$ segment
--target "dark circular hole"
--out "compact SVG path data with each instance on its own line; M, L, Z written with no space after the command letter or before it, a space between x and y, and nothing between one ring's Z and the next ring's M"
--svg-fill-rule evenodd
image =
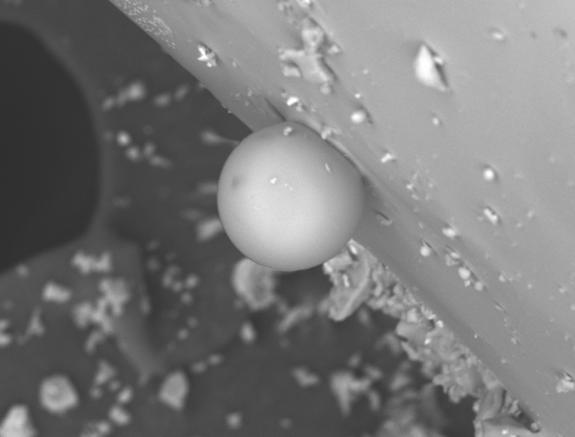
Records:
M35 34L22 26L10 23L0 23L0 52L4 56L0 70L0 203L0 272L41 252L69 242L78 237L86 230L96 207L98 196L98 148L95 131L88 105L78 83L64 65L42 42Z

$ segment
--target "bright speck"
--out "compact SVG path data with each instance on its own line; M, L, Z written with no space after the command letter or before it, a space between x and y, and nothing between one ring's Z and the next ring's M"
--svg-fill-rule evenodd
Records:
M217 55L208 47L202 44L198 45L198 51L200 55L197 60L204 63L208 68L212 68L217 66L218 62Z
M468 268L464 267L459 267L458 270L458 274L461 279L465 281L468 281L471 277L471 272Z
M497 178L497 174L493 168L491 167L486 167L483 169L482 176L483 174L483 179L488 182L494 182Z
M500 217L498 213L496 211L489 207L485 207L483 210L483 214L485 218L489 221L490 224L494 225L498 225L500 222Z
M381 156L380 161L381 163L386 164L396 160L396 158L391 152L387 151Z
M424 44L419 47L413 66L416 77L419 82L428 87L444 92L448 90L447 78L445 68L446 68L445 61L435 52L431 48Z
M493 27L489 29L489 34L492 39L493 40L497 42L505 42L507 38L507 36L504 31L498 28Z
M562 372L560 375L555 388L557 393L560 394L570 393L575 391L575 380L573 376L566 372Z
M450 226L449 226L442 228L442 232L447 238L454 239L458 236L458 234L457 230Z
M350 115L350 120L355 124L361 124L369 121L369 116L367 112L363 109L359 109L355 111Z
M428 257L432 255L433 251L430 245L426 243L422 243L420 247L420 255L423 257Z

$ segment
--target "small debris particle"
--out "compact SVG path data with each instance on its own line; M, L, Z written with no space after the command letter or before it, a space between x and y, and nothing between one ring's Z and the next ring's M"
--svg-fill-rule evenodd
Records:
M166 92L159 94L155 96L153 100L154 104L158 107L166 107L170 105L172 100L172 97L170 93Z
M421 244L420 249L420 255L423 257L428 257L432 255L433 254L433 250L429 244L424 242L424 243Z
M116 95L107 96L103 101L101 106L104 111L108 111L114 108L120 108L131 102L138 102L144 100L147 95L146 85L141 80L136 80L119 89Z
M123 209L129 208L132 204L132 199L128 197L124 196L114 196L112 200L112 205L114 208Z
M352 240L342 252L326 262L323 266L324 273L328 275L333 285L327 301L329 315L333 320L340 321L345 319L352 315L378 288L374 280L372 273L376 270L377 262L373 255L356 242Z
M175 410L180 411L184 408L189 391L189 384L187 376L183 371L175 371L167 376L164 380L160 388L158 395L160 401L167 406Z
M235 140L224 137L212 129L208 128L201 131L200 136L203 145L208 146L234 146L239 143Z
M386 164L395 161L396 159L395 155L388 151L387 151L381 156L380 161L382 164Z
M442 126L443 122L441 118L438 116L434 114L433 116L432 114L431 121L433 126L438 127Z
M334 373L331 377L330 384L331 390L336 399L341 412L343 416L348 416L351 412L352 406L357 400L359 398L368 394L373 381L366 378L359 378L357 377L349 371L340 371Z
M15 269L16 274L20 277L23 278L25 278L29 276L30 275L30 271L29 267L23 264L19 264Z
M304 107L304 106L299 97L295 96L287 95L285 97L285 104L289 107L294 107L298 111L302 111Z
M310 52L305 50L287 49L280 49L279 58L282 63L282 74L286 77L300 77L311 83L320 84L331 84L336 80L332 71L325 62L323 55L318 52Z
M146 97L147 92L145 84L141 81L134 81L126 86L120 90L120 95L123 97L119 100L132 101L140 101Z
M242 326L240 330L240 337L242 341L246 344L251 344L255 342L257 338L257 333L252 323L248 322L245 322Z
M296 0L297 4L304 9L311 9L313 5L313 0Z
M235 412L228 414L226 417L226 423L229 429L234 430L240 429L242 427L243 423L243 415L239 412Z
M219 234L223 232L223 226L219 218L214 216L215 217L208 217L201 220L196 226L196 237L198 242L203 243L208 241L214 238Z
M191 290L195 288L199 285L200 281L200 279L198 275L193 273L189 273L184 280L184 286L186 290Z
M212 68L218 66L218 60L217 56L214 51L205 45L201 44L198 47L198 51L200 55L197 60L204 63L208 68Z
M309 52L315 52L319 51L326 40L326 35L324 29L316 22L309 18L303 21L301 33L301 37L305 50Z
M274 271L267 267L259 265L248 259L244 258L238 262L235 266L231 276L231 282L236 293L249 308L254 311L259 311L271 307L276 301L277 297L275 293L276 279Z
M285 429L289 429L293 427L293 420L289 418L282 418L281 420L280 418L279 424L280 428Z
M124 147L128 146L132 141L131 135L126 131L121 130L123 131L118 131L116 134L116 141L119 146Z
M500 42L498 43L505 42L507 39L507 34L501 29L494 27L489 27L488 32L493 41Z
M40 384L39 395L40 405L48 412L55 415L64 415L79 405L79 396L71 380L66 375L54 375L44 379Z
M489 207L485 207L483 210L483 216L487 219L489 223L493 225L497 225L501 223L501 219L499 215L493 208Z
M125 305L129 302L131 295L128 283L124 279L118 278L106 278L100 281L99 287L101 294L100 298L95 302L81 302L74 307L72 313L74 321L79 328L86 328L92 326L98 327L99 331L94 332L95 337L92 338L90 342L94 341L99 342L114 332L114 319L123 314Z
M48 281L45 285L43 289L43 301L50 302L59 304L63 304L69 301L72 293L71 290L62 285L52 281Z
M28 408L23 405L12 405L0 423L0 437L34 437L38 435L32 421Z
M467 268L463 266L462 266L458 268L458 274L461 279L465 281L466 281L470 279L472 275L471 271Z
M445 70L446 68L445 61L427 45L422 44L419 48L413 64L415 75L419 82L428 87L444 92L449 89Z
M114 425L119 426L124 426L128 425L131 421L131 415L126 409L119 405L114 405L109 411L108 416L110 420Z
M216 366L220 365L223 361L223 356L218 354L211 354L207 359L207 363L211 366Z
M109 435L112 431L112 425L108 421L103 420L99 421L93 421L86 424L81 432L80 437L105 437Z
M485 289L485 285L480 281L476 281L474 284L474 289L477 291L483 291Z
M126 404L132 400L134 396L134 392L132 388L128 387L125 387L118 393L117 398L117 402L120 404Z
M450 239L455 239L459 235L457 230L454 228L450 226L447 226L442 229L442 231L443 235Z
M488 166L483 169L482 176L483 174L483 179L487 182L492 182L496 181L497 177L497 174L495 170L491 167Z
M128 285L125 279L117 278L105 278L100 283L100 290L103 294L103 300L107 305L111 314L116 317L122 315L124 311L124 307L131 298L131 293Z
M195 191L196 193L202 196L216 196L218 191L218 186L217 181L205 181L198 183L198 184Z
M82 251L78 251L72 259L72 266L76 268L81 274L85 275L101 273L109 273L112 269L112 258L110 253L106 252L99 254L92 254Z
M284 312L281 317L276 326L277 333L286 334L292 329L310 319L316 315L317 307L315 303L304 303L304 304L293 307Z
M36 307L32 313L29 320L26 328L22 335L18 339L21 344L25 343L33 337L40 337L44 335L46 329L43 323L42 318L42 311Z
M0 348L6 347L11 345L13 341L13 337L7 332L10 326L10 322L8 320L4 319L0 319Z
M190 85L188 84L182 84L176 88L173 94L174 98L177 102L182 100L189 94L190 90Z
M98 362L96 373L94 379L93 385L97 387L105 384L115 378L117 372L115 368L111 364L104 360Z
M575 378L566 372L562 372L559 376L555 389L558 394L570 393L575 391Z
M365 109L360 109L353 111L351 115L350 116L350 120L351 120L353 124L362 124L370 121L370 117L369 115Z
M336 136L340 134L339 130L331 126L324 125L321 129L320 134L320 135L323 140L327 140Z
M101 330L95 330L90 332L86 341L84 345L84 350L89 354L93 354L98 346L102 344L106 340L108 335L112 332L105 332Z
M320 383L320 379L318 375L312 372L306 367L296 367L292 369L292 375L300 387L307 388L315 386Z
M207 363L203 361L201 361L194 363L191 367L191 371L195 374L201 374L205 372L208 368L208 367Z
M185 328L183 328L179 330L176 335L177 339L181 341L184 341L189 337L190 333L189 329Z

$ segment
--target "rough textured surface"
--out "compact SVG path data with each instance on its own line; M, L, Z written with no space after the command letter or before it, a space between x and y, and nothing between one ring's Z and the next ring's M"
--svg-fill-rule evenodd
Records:
M562 0L451 2L443 0L398 2L375 0L359 2L337 1L198 1L176 2L114 0L248 125L255 129L287 119L303 122L351 155L373 187L373 216L367 216L358 237L416 291L539 420L558 433L567 435L575 428L573 376L575 369L573 311L575 307L574 269L575 235L571 230L575 217L572 139L575 133L573 90L574 74L573 3ZM382 227L374 212L387 216Z

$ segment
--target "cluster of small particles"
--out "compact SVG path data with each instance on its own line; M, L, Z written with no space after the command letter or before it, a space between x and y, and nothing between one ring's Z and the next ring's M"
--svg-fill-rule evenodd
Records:
M128 105L139 104L147 105L158 110L167 109L176 104L185 104L185 99L190 96L203 90L202 85L187 83L178 84L173 90L160 92L151 96L144 80L134 80L121 87L112 95L105 97L101 103L101 110L105 113L112 111L125 109ZM172 160L160 154L158 149L160 148L154 141L147 139L140 141L135 141L131 132L125 129L120 129L114 132L106 132L106 139L116 144L121 150L126 159L134 163L144 163L156 168L170 170L174 164ZM204 146L221 145L236 145L235 141L221 136L211 128L207 127L201 132L200 138ZM145 137L154 133L154 128L150 125L146 125L140 128Z
M476 399L474 428L477 437L492 437L506 435L525 437L533 435L548 435L522 409L517 401L513 399L497 379L470 350L460 343L451 331L403 285L393 273L383 265L367 250L358 243L352 240L340 255L325 263L324 270L332 279L334 285L330 294L330 316L337 321L348 317L363 304L389 315L398 320L395 330L396 336L401 339L400 345L410 359L422 363L422 373L428 377L434 385L442 387L452 402L456 403L470 396Z
M358 404L366 404L374 414L386 412L377 436L414 435L441 437L441 433L430 430L430 425L421 419L425 415L440 418L441 414L437 409L435 395L429 388L421 389L413 378L414 366L404 359L390 373L385 373L379 366L364 359L361 352L355 352L341 365L329 372L314 369L314 365L300 364L287 367L288 376L298 388L309 391L319 386L325 386L335 400L342 417L350 417ZM107 406L101 419L85 422L80 437L101 437L113 435L115 430L128 426L136 419L132 412L132 404L141 394L142 386L125 381L117 366L97 353L97 345L92 345L85 351L91 356L97 357L93 374L88 387L82 387L82 382L64 373L49 374L39 382L37 390L38 404L47 414L64 419L79 409L82 402L104 400ZM278 273L242 258L235 266L231 280L237 297L254 313L272 311L277 313L274 324L281 340L289 341L286 335L314 317L325 321L328 310L325 296L320 299L289 305L277 291L279 282ZM190 365L187 370L179 369L164 373L153 397L157 403L175 412L184 412L190 395L190 376L200 377L225 365L225 356L215 353ZM15 403L8 408L0 423L0 437L35 437L42 434L35 424L31 407L22 403ZM109 275L115 271L115 253L78 251L70 259L71 266L83 277ZM114 317L122 315L121 307L126 303L125 294L111 298L102 293L98 302L107 302L105 308L90 312L90 320L98 325L94 332L107 335L115 328ZM46 303L62 306L78 300L78 295L72 288L50 280L42 289L42 298ZM182 292L188 287L194 287L197 280L193 275L184 275L170 267L162 277L166 287ZM258 342L258 329L247 320L239 330L238 337L247 348ZM386 335L378 341L385 353L400 359L403 353L398 338ZM243 428L244 412L238 409L226 414L225 423L229 430ZM278 422L279 428L290 429L298 425L291 417L281 417ZM17 272L25 278L29 276L33 267L20 266ZM384 396L381 387L383 383L392 396ZM77 322L83 325L88 319L76 316ZM369 323L369 317L364 316L362 323ZM82 303L77 303L76 308L82 307Z
M439 430L446 419L437 404L436 393L432 384L427 384L423 388L415 382L414 375L418 374L414 361L405 360L405 352L400 337L388 330L374 343L389 356L400 363L389 373L376 364L365 362L361 352L353 353L342 367L335 369L327 375L316 372L311 366L297 365L291 368L290 372L296 384L306 390L326 383L343 417L349 417L358 403L366 403L371 411L386 411L377 431L373 436L382 437L411 436L439 437L444 436ZM334 285L329 293L316 300L305 300L297 305L291 306L275 291L278 284L278 273L271 269L257 264L246 258L236 264L232 277L234 289L242 301L253 311L262 311L274 308L279 316L275 323L275 331L286 337L292 329L297 329L313 318L319 317L323 320L330 318L338 320L352 317L355 310L360 323L369 325L372 312L357 303L355 285L362 287L365 281L360 279L358 272L348 268L345 274L341 269L337 280L334 265L342 267L347 251L325 264L324 269L333 275ZM343 297L335 299L333 295L342 293L341 286L344 282L347 294L353 302L354 310L348 310L353 305L345 305L345 317L339 313L339 304ZM254 328L247 324L241 330L242 340L247 343L254 342ZM364 249L352 242L353 252ZM387 394L383 395L381 389L382 384L386 386ZM351 284L350 276L354 276L358 283ZM430 417L434 417L435 423L430 423ZM362 288L360 294L365 294ZM280 342L286 339L280 337Z
M181 144L181 140L166 140L163 133L156 132L157 126L147 125L106 130L103 138L107 143L115 145L114 156L123 156L127 164L149 166L126 171L138 172L152 178L161 178L165 176L148 173L157 170L167 172L165 178L170 179L175 173L174 180L182 179L184 174L195 171L185 150L190 144ZM183 193L184 198L179 199L179 209L173 212L173 216L194 227L197 242L205 243L222 234L223 228L220 219L212 208L200 207L210 204L217 194L217 180L197 180L193 190L161 184L156 187L157 201L172 201L176 192ZM131 107L150 108L168 113L178 110L177 105L184 107L190 103L188 99L206 92L202 86L193 82L178 84L174 89L153 94L149 91L145 81L136 79L122 86L115 93L104 98L100 106L104 112L119 111ZM204 125L193 140L203 147L233 147L238 142L221 135L214 129ZM129 209L135 201L132 196L117 191L112 200L113 206L119 209Z
M105 396L110 406L107 412L107 417L99 420L90 421L84 425L80 437L101 437L110 435L114 430L128 425L133 419L128 409L134 397L134 389L121 383L117 378L116 371L112 365L105 361L98 361L97 366L97 372L89 389L89 396L93 399L99 399ZM80 400L78 392L73 382L66 375L56 374L47 377L41 381L38 390L38 400L40 407L48 413L62 418L72 412L80 406ZM0 425L0 436L5 437L35 437L43 434L37 430L31 415L29 407L24 404L12 404L6 413ZM158 401L168 407L178 411L182 411L189 390L187 376L182 372L175 372L166 376L157 394Z
M116 142L123 150L126 158L136 163L143 162L157 168L162 168L169 169L172 164L168 159L158 154L157 145L149 140L142 145L134 144L129 133L125 131L118 131L116 137Z
M180 84L173 90L161 92L150 97L146 84L143 80L134 80L119 88L115 94L105 97L101 104L101 108L104 112L116 109L120 109L132 103L141 102L147 99L151 99L153 105L158 108L168 107L171 103L180 102L191 92L191 85L187 83Z
M135 248L125 242L113 244L109 241L101 248L66 250L57 257L65 260L70 273L63 279L47 279L40 287L40 302L30 310L29 320L20 331L18 317L14 316L13 322L7 318L2 318L1 350L16 356L27 346L32 348L39 345L34 340L49 342L51 337L56 336L56 344L67 353L78 354L67 349L70 345L60 344L68 339L57 326L63 314L69 314L72 322L80 332L87 333L82 337L83 353L90 358L92 376L79 380L75 372L53 371L42 377L37 386L37 405L32 407L25 403L17 402L8 407L0 423L0 437L35 437L43 434L34 423L32 412L39 408L48 414L64 421L83 408L83 404L93 404L103 401L102 418L86 420L79 435L83 437L100 437L112 435L114 430L130 425L133 420L132 405L144 388L141 383L126 375L126 368L113 354L108 358L105 352L107 339L114 337L118 346L139 372L146 372L146 352L140 352L148 347L138 326L138 315L146 313L145 299L137 304L138 311L132 314L129 309L138 294L135 290L141 278L133 274L139 270L133 267ZM156 393L152 397L159 403L179 413L185 406L189 390L188 373L177 369L163 374ZM36 272L42 270L40 263L32 261L17 267L12 275L4 277L2 285L23 283L34 284ZM165 271L162 279L166 288L194 287L199 279L190 275L180 282L175 271ZM3 302L3 310L9 313L21 304L6 298Z
M169 169L172 164L170 160L158 154L157 149L157 145L152 141L146 141L142 144L135 144L130 133L125 130L119 130L114 134L108 131L107 136L115 136L107 139L116 143L122 150L126 159L136 163L143 162L155 167ZM122 109L128 105L148 101L148 90L144 81L140 80L135 80L118 89L115 94L105 97L101 104L101 110L105 112ZM168 92L159 94L152 100L156 106L163 107L169 105L173 99L177 101L182 100L189 91L189 85L184 84L173 93ZM148 125L147 130L151 129Z

